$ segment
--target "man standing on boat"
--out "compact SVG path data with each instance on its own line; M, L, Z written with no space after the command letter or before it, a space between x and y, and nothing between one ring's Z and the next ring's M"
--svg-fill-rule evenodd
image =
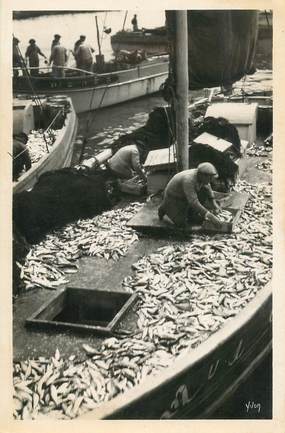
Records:
M137 16L136 13L131 21L132 26L133 24L133 30L134 32L138 31L138 27Z
M54 38L51 45L51 53L52 51L52 50L54 47L55 46L61 43L60 42L61 35L57 34L56 35L55 33Z
M109 170L116 176L122 179L130 179L137 175L146 183L146 176L142 168L141 163L141 156L138 148L136 144L131 144L121 148L107 161L106 165Z
M87 36L81 35L79 40L75 43L74 50L74 54L76 61L76 67L79 69L86 71L92 72L93 60L93 54L95 51L91 46L85 43L86 37Z
M52 63L52 75L57 78L64 78L65 76L65 72L64 68L67 62L68 58L67 52L66 48L60 45L59 41L58 44L53 47L49 61L50 66Z
M16 181L23 170L28 171L31 167L31 161L30 157L29 152L26 145L28 141L28 137L24 132L17 134L13 135L13 181Z
M23 66L22 58L20 52L18 45L19 45L19 39L13 36L13 68L19 68ZM19 72L18 69L14 69L13 71L13 75L14 77L18 77L19 76Z
M214 198L214 195L210 183L213 178L217 176L217 172L214 166L208 162L199 164L198 168L185 170L178 173L171 179L165 189L163 201L158 210L158 216L161 221L166 214L176 226L184 227L188 224L200 224L207 220L216 226L220 226L222 222L213 214L219 212L220 209Z
M35 39L30 39L29 42L30 45L28 46L25 54L26 62L26 64L28 59L29 63L29 67L35 69L30 69L30 75L33 76L37 76L39 72L38 68L39 66L39 55L40 55L46 59L48 58L42 53L40 49L36 44L36 43Z
M77 51L80 45L86 40L86 36L82 35L80 35L80 38L76 41L74 45L74 49L73 52L75 58L75 56Z

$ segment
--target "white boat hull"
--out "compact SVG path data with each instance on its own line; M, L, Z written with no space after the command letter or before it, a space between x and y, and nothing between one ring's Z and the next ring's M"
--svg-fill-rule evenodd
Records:
M20 177L18 181L13 183L13 193L17 193L22 191L31 189L35 184L43 173L49 171L70 166L73 153L74 144L78 126L78 120L74 108L72 107L66 118L65 124L53 145L51 152L40 159L37 163L33 164L31 168Z
M106 84L85 87L83 82L81 86L75 87L69 87L68 80L61 86L60 82L55 81L52 83L53 87L47 87L36 92L43 92L46 96L61 95L65 95L71 98L76 112L78 114L114 105L157 92L168 76L169 64L167 57L159 62L150 61L148 64L139 65L135 67L114 73L117 77L117 81L111 84ZM30 93L30 89L27 85L26 90L20 89L15 90L16 95L21 94ZM99 75L104 78L108 83L108 79L111 79L112 74L108 73ZM35 80L35 89L37 89Z

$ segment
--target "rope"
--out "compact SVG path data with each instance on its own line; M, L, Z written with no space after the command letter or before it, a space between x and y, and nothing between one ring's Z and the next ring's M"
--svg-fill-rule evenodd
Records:
M108 12L105 12L105 14L103 24L101 38L101 42L100 42L102 46L102 44L104 34L104 30L107 16Z
M28 148L24 149L19 153L19 154L14 157L13 154L12 156L10 152L7 153L12 157L13 162L15 160L25 152L28 151Z
M96 110L91 111L92 106L94 98L96 87L94 87L91 98L90 99L89 110L89 114L86 123L85 137L84 137L80 155L79 160L79 164L80 164L83 158L84 152L86 146L87 140L87 135L89 131L91 123L91 116L93 112L101 108L101 106L105 97L107 91L110 86L106 85L106 86L102 95L99 105ZM126 20L128 13L126 10L124 18L123 26L122 30L124 30L124 28ZM118 56L115 56L115 61L117 57ZM102 38L103 36L103 30L102 32ZM107 14L107 12L105 17L106 19ZM119 47L120 49L120 45L119 43ZM105 25L105 20L104 23ZM103 28L104 30L104 25Z
M18 56L19 54L22 64L23 68L20 68L25 71L28 82L33 94L34 100L36 104L40 109L42 113L43 111L43 106L40 99L37 95L32 84L31 77L30 73L27 67L26 63L19 47L20 46L17 46ZM48 152L49 152L48 148L48 144L45 136L43 132L43 136L46 146ZM14 35L13 33L13 37L15 37Z
M116 52L115 56L115 60L117 63L117 58L120 51L121 46L121 42L119 42L117 51ZM128 13L128 11L126 11L125 13L122 29L123 32L124 30L124 29Z

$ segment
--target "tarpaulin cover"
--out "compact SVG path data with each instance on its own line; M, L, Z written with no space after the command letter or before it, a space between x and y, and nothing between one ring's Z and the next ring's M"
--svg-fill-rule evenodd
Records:
M258 19L258 12L251 10L198 10L187 12L188 22L188 58L189 80L189 88L194 90L203 88L230 85L239 80L246 74L250 74L255 71L254 64L254 59L257 39ZM169 34L171 66L175 77L175 40L176 28L175 11L166 11L166 19L168 34Z

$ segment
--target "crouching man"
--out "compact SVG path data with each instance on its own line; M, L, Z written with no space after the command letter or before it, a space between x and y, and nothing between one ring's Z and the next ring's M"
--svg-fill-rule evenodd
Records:
M158 210L158 216L161 221L166 214L174 224L180 227L184 227L188 224L201 224L205 221L209 221L218 227L222 224L215 215L220 209L214 198L213 192L210 183L213 178L218 176L215 167L207 161L198 165L197 169L189 169L178 173L171 179L165 189L163 201Z
M106 165L112 174L121 179L131 179L137 174L141 180L146 183L147 179L141 164L141 156L138 148L136 144L131 144L121 148L107 161Z

